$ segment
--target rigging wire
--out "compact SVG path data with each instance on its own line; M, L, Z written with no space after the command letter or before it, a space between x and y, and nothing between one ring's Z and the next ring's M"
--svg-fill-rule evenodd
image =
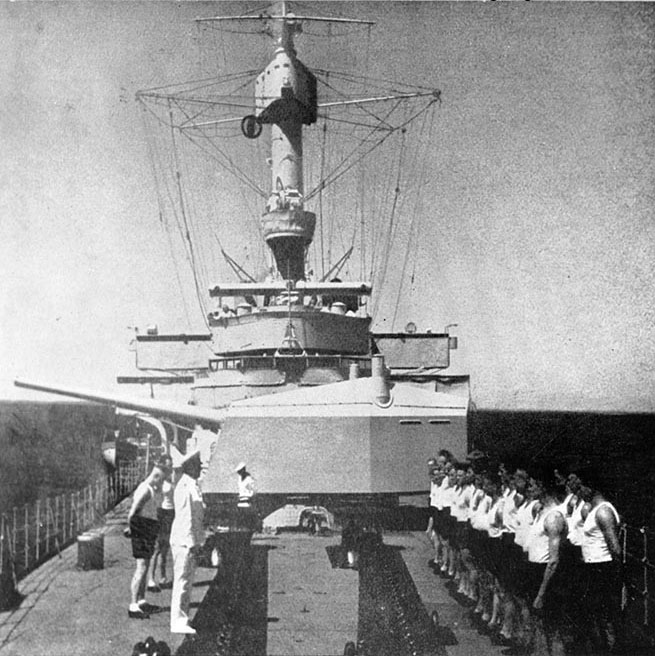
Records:
M323 199L324 199L323 189L322 186L318 194L319 202L320 247L320 278L324 279L326 266L325 261L324 217ZM325 175L326 155L327 150L328 122L324 118L323 123L320 152L321 153L319 175L319 180L323 180ZM331 56L332 39L329 37L328 46L328 56ZM328 37L332 36L332 25L327 25ZM329 79L329 70L326 75L326 80Z
M364 209L365 169L363 161L360 165L360 174L358 180L358 188L359 186L357 197L358 203L355 214L359 216L360 236L360 264L359 277L360 279L365 278L366 274L366 225Z
M380 277L381 262L385 262L388 256L388 252L382 245L387 241L386 236L389 227L388 223L379 220L374 223L372 233L372 243L375 243L378 247L372 251L370 264L371 268L369 276L371 280L375 280L376 287L378 285ZM394 175L394 166L388 166L385 170L380 193L376 196L375 217L383 217L387 215L387 210L391 205L393 201L393 191L396 186L393 181ZM395 134L393 144L392 153L398 154L399 150L397 143L399 137Z
M387 237L383 251L388 256L384 259L384 263L380 277L380 288L383 288L387 276L389 261L388 255L391 249L390 249L396 227L395 221L398 202L401 192L401 179L406 140L405 137L405 130L401 130L401 142L398 153L397 172L392 204L390 212L389 225L387 233ZM374 304L374 310L377 310L379 301Z
M329 71L332 78L358 84L361 86L365 86L370 89L372 88L391 92L402 93L413 91L429 91L436 92L434 86L421 85L417 84L407 84L382 78L378 78L340 71ZM324 75L327 71L326 69L312 68L313 72L317 75Z
M205 218L197 208L196 197L189 193L188 187L185 190L185 215L187 219L191 241L195 246L195 254L196 270L201 287L206 290L209 286L208 281L209 277L208 273L207 262L203 250L205 243L200 237L199 232L199 220L194 220L194 217ZM181 159L180 168L184 167L184 175L179 179L191 179L192 173L189 167L188 158Z
M423 218L422 203L423 197L421 191L427 183L427 167L422 167L418 182L412 196L414 200L414 207L410 213L411 219L410 218L409 234L406 244L405 253L403 259L403 266L401 271L392 321L392 329L395 325L400 305L400 298L405 282L405 277L408 263L411 259L413 266L411 279L413 283L417 264L417 259L415 251L412 258L411 250L416 251L418 235L421 233L420 228ZM421 152L427 149L426 144L430 145L434 126L434 110L431 114L430 126L427 131L428 137ZM425 129L428 118L427 113L424 117L421 133L425 133ZM418 153L414 154L418 159Z
M176 177L179 195L180 208L185 227L185 236L189 245L189 249L192 265L192 270L196 293L199 304L202 311L203 319L208 330L210 329L206 314L207 314L200 288L193 244L191 239L189 227L185 210L185 206L184 195L181 183L181 173L179 169L175 136L175 128L171 125L171 136L173 144L173 150L175 158ZM172 108L171 111L171 122L172 124Z
M222 155L228 158L233 163L232 159L217 146L210 135L201 132L200 138L190 136L187 132L182 132L188 142L205 153L208 159L218 163L223 168L228 170L238 178L236 165L230 166L219 160ZM249 208L249 215L258 235L262 236L262 228L254 210L245 193L242 185L236 185L244 202L244 207ZM173 127L177 129L177 121L173 120L163 121L157 112L153 112L151 108L142 96L139 99L144 109L150 115L154 117L156 121L163 124L169 129ZM187 255L187 259L191 259L189 252L188 240L185 235L184 227L180 227L180 231ZM266 197L258 183L249 184L244 180L244 184L252 188L253 184L259 196ZM260 243L258 250L258 255L256 259L260 262L264 262L263 249ZM191 208L188 206L191 198L187 196L186 216L190 223ZM205 262L200 260L200 253L196 259L204 266L203 274L207 277L207 270ZM176 109L179 105L178 100L173 98L171 102ZM201 244L202 240L198 239L196 234L194 242ZM176 147L178 154L180 145L176 140ZM258 143L257 148L261 152L261 147ZM211 149L215 149L217 153L211 152Z
M376 121L378 122L378 129L380 129L379 125L385 122L371 110L368 105L360 104L354 104L351 106L368 115ZM339 90L327 81L327 75L324 74L326 79L318 78L325 87L335 92L338 98L345 100L349 100L349 96Z
M191 259L188 249L188 245L184 237L184 229L176 208L177 205L174 199L175 192L171 188L167 182L169 178L162 171L161 176L162 184L166 193L172 216L175 220L179 232L184 253L189 266L191 266ZM154 148L154 137L151 142ZM148 109L143 103L142 108ZM177 261L173 255L175 262L177 266ZM157 119L159 118L155 115Z
M191 323L189 311L180 276L179 267L176 257L171 234L168 226L165 220L164 204L159 184L155 184L155 189L159 215L159 220L166 234L174 270L178 286L187 323L187 327L191 329ZM156 182L159 178L155 161L152 139L147 140L147 149L150 165L152 170L153 178ZM145 133L148 133L147 126L145 109L142 103L142 119Z
M391 206L387 230L376 219L367 230L365 193L371 193L365 180L369 175L365 163L367 156L400 131L401 137L401 157L405 150L404 127L421 116L425 119L429 109L438 99L436 95L399 125L392 126L390 121L400 104L399 99L386 114L370 110L369 106L359 105L326 112L320 138L320 171L318 184L304 197L306 201L318 195L320 229L321 271L325 272L326 244L330 258L335 237L345 249L348 232L337 224L345 218L359 218L359 226L352 230L351 246L355 243L359 228L361 245L360 254L362 271L366 268L367 256L371 257L371 277L384 253L388 253L400 230L397 215L406 199L405 190L400 184L400 175L397 171L395 186L392 182L393 166L384 171L390 177L382 193L375 195L374 202L383 203L386 197ZM170 123L156 119L176 130L216 164L230 173L245 186L264 198L269 196L235 161L216 141L217 136L231 137L216 127L214 136L197 124L202 118L212 119L212 108L251 107L251 101L247 104L233 96L215 95L208 100L188 96L188 88L186 94L176 93L168 96ZM187 257L191 263L197 287L199 278L208 276L207 262L201 250L194 249L191 242L198 238L197 225L190 219L196 209L191 199L180 190L182 177L178 160L177 167L177 182L183 220L177 218ZM359 193L355 193L354 217L345 215L341 201L325 237L326 203L334 210L335 195L325 196L325 188L337 181L355 166L360 167ZM333 127L341 125L363 130L364 136L350 133L360 144L348 152L340 151L343 159L326 175L330 163L327 154L328 135L337 136L347 133ZM336 73L337 78L360 85L364 79L371 85L371 78ZM194 92L210 90L217 84L215 79L195 82ZM222 77L223 82L228 80L239 81L239 86L231 92L241 91L250 80L244 81L247 74ZM139 98L142 103L162 104L166 97L153 93ZM328 72L321 81L328 90L340 97L348 97L334 87ZM375 243L383 244L384 248L374 248L368 256L366 246L366 231ZM173 123L171 103L184 118L182 122ZM386 261L376 274L384 281L390 264ZM379 171L370 171L371 181L379 185ZM413 219L410 223L410 235L416 234ZM261 234L261 223L255 218L254 223ZM242 199L247 200L244 190L239 184ZM410 85L403 85L405 94ZM177 157L179 144L175 140ZM381 210L373 216L383 216ZM158 115L148 107L153 116ZM190 175L187 167L184 175Z
M320 237L320 261L321 265L320 269L321 273L321 278L324 278L325 272L324 232L323 195L323 188L321 187L319 194L319 215ZM328 128L327 121L323 121L321 156L319 180L323 180L325 168L326 148L327 130Z
M364 199L364 176L366 169L365 160L360 163L361 174L359 179L360 191L359 196L360 202L360 206L359 210L361 214L360 223L360 228L361 232L360 237L361 248L360 263L360 278L366 278L366 241L365 236L366 224L363 199ZM370 71L370 51L372 31L372 26L368 25L366 30L365 49L364 68L367 77Z
M324 224L324 213L323 203L324 195L322 187L319 192L319 209L320 231L320 244L321 262L320 273L321 279L324 279L326 270L325 251ZM327 149L328 123L325 119L323 123L321 147L320 148L321 157L320 161L319 180L324 180L325 175L326 155ZM328 24L327 28L328 42L328 48L327 53L330 61L332 53L332 25ZM327 81L329 78L329 70L326 76Z
M239 180L243 184L263 198L268 198L269 194L259 187L256 182L252 180L235 164L234 160L221 150L212 139L204 135L200 135L205 139L205 143L210 147L206 147L186 132L182 132L183 136L199 148L203 152L220 166ZM227 160L227 163L222 162L212 151L212 148Z
M179 94L185 93L189 93L234 81L250 78L255 78L259 73L258 69L249 69L245 71L241 71L219 75L213 75L188 81L183 83L173 83L151 87L141 90L137 93L137 97L150 97L168 100L169 96L168 90L180 89Z
M430 126L428 133L428 143L432 143L432 137L436 121L435 113L433 110L432 114ZM416 233L417 237L421 232L421 227L425 219L422 211L419 215L419 221ZM411 279L413 284L415 280L416 269L418 264L418 258L414 258ZM422 187L423 189L427 184L427 172L426 170Z
M431 99L426 106L421 108L399 125L394 127L382 136L368 148L355 157L359 148L354 148L326 178L316 187L305 196L306 200L310 199L326 186L333 183L347 172L358 162L379 147L392 135L399 130L403 129L424 112L437 100ZM370 138L377 130L371 130L369 136ZM397 106L397 105L386 114L389 116Z

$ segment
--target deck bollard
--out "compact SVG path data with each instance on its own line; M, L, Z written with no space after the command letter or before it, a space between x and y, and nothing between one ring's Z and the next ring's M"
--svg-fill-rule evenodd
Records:
M96 570L104 568L104 534L99 531L89 531L79 535L77 539L78 549L78 560L77 565L78 569L87 570Z

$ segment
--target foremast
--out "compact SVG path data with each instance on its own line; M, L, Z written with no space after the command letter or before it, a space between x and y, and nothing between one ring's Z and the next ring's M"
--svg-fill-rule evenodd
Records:
M271 189L261 221L264 238L273 255L279 275L285 280L294 283L306 279L305 262L307 250L313 239L317 215L304 209L303 152L303 126L314 124L317 120L318 102L316 77L297 57L294 40L302 31L302 21L324 21L368 24L369 21L297 15L287 11L287 2L276 2L271 7L271 13L258 16L216 17L201 21L265 20L276 43L273 58L257 78L255 86L255 113L244 117L241 129L247 138L258 138L264 125L270 126L270 155Z
M283 278L296 282L305 278L305 253L313 238L316 219L315 214L304 209L303 161L302 126L316 123L317 103L316 78L297 58L294 43L294 36L301 31L301 22L287 16L282 2L282 17L273 23L278 32L277 45L273 59L257 78L255 90L256 120L263 124L270 124L270 149L271 191L262 220L264 237L274 256L277 268Z
M247 71L252 83L252 95L246 103L253 108L243 112L243 96L221 95L221 85L210 85L206 97L196 86L171 93L169 87L139 93L139 98L167 104L172 135L179 131L195 143L196 135L219 126L240 125L244 137L270 139L265 155L270 174L270 190L266 183L254 185L266 203L260 218L263 236L277 265L264 280L257 280L222 252L240 279L238 283L219 283L209 288L216 308L207 315L209 334L202 338L211 341L210 386L217 387L221 370L240 371L239 385L252 372L252 385L262 386L261 370L273 369L274 383L299 381L303 384L322 384L340 377L351 359L364 362L379 346L370 331L371 318L366 299L372 292L370 283L363 281L342 282L335 279L353 247L326 273L322 256L320 273L315 279L306 269L306 254L314 236L316 216L304 206L361 159L397 132L405 133L406 127L441 98L435 88L406 85L382 87L376 79L372 96L360 97L361 81L343 75L351 92L334 88L325 80L326 71L311 72L297 57L295 41L305 25L338 23L371 26L371 21L289 13L285 2L279 2L265 13L197 19L201 23L238 23L263 24L263 32L276 40L270 61L260 72ZM319 183L306 191L303 178L303 129L316 123L320 113L321 120L340 119L357 127L360 146L337 164L338 173L322 174ZM425 101L419 110L394 114L395 108L422 97ZM430 354L428 362L440 368L447 366L440 348L440 355ZM161 345L165 336L154 335L136 340ZM367 107L390 103L382 118ZM326 87L326 97L318 101L317 76ZM169 109L186 102L190 107L181 106L179 119ZM226 156L228 172L235 168L230 157ZM401 365L412 364L403 354ZM383 335L386 344L394 335ZM448 336L439 336L441 346ZM401 185L396 184L396 199Z

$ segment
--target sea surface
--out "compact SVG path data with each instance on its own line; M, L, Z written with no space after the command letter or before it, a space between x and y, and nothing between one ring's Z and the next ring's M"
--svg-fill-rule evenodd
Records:
M80 490L105 472L102 456L102 441L111 436L114 423L114 409L89 403L65 402L50 403L19 401L0 401L0 512L10 512L12 508L50 496Z
M634 525L655 525L655 508L651 479L655 466L655 414L608 414L576 412L513 411L472 409L469 413L468 427L470 448L482 450L498 462L505 462L509 468L525 468L528 472L556 468L563 472L578 471L583 479L586 470L601 478L603 490L616 505L625 521ZM71 402L44 403L40 402L0 401L0 513L47 496L81 489L105 472L101 449L102 442L110 439L116 422L112 408L94 404Z
M655 469L655 414L610 414L575 412L472 410L469 415L469 440L472 448L477 448L513 468L521 467L531 472L558 468L562 473L577 472L584 481L585 476L596 479L605 496L615 504L624 521L635 526L648 525L655 528L655 508L652 476Z

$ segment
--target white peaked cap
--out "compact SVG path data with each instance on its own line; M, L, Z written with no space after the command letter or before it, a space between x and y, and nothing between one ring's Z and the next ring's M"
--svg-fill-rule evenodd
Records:
M237 473L241 471L241 470L246 468L246 466L245 462L241 462L235 467L234 472Z
M173 465L173 468L181 468L188 462L195 457L200 457L200 451L196 449L183 454L175 447L171 445L170 453Z

